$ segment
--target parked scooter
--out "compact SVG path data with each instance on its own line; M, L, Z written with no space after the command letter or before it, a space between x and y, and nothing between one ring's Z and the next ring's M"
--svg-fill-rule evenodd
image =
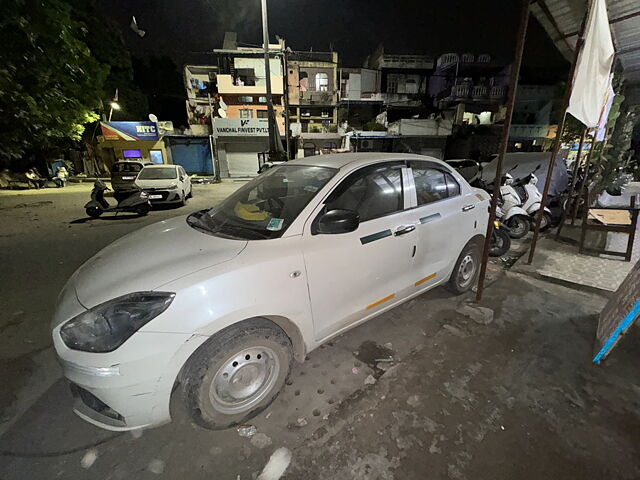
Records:
M111 207L104 197L104 192L109 189L102 180L95 180L93 188L91 192L91 199L85 206L86 214L93 218L97 218L106 212L129 212L144 216L148 214L151 208L148 196L148 194L139 189L135 190L114 192L114 197L118 202L117 206Z
M502 220L509 229L509 235L513 238L519 239L525 236L529 231L531 227L531 221L529 215L526 210L521 207L522 202L515 189L512 185L514 179L510 173L519 166L516 165L503 176L503 180L500 189L500 200L502 203L502 209L504 213Z
M516 180L507 172L506 179L501 189L502 196L505 200L505 210L507 203L507 196L509 204L517 205L522 209L531 217L531 221L534 222L541 207L542 195L537 186L538 179L534 173L540 168L539 164L533 171L522 179ZM540 227L541 230L548 228L551 224L552 217L550 208L545 207ZM521 236L514 236L520 234L521 231L512 232L512 237L516 238L520 238L528 232L530 225ZM513 231L515 227L511 227Z

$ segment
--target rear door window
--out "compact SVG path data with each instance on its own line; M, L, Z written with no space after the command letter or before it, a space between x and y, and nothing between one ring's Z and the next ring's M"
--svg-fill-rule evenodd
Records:
M416 162L411 162L411 166L416 192L418 206L431 203L451 197L456 196L460 194L460 186L450 173L444 171L434 167Z
M360 216L360 221L362 222L403 210L404 204L402 177L402 165L391 164L383 166L379 165L363 168L347 177L330 196L326 203L327 210L342 209L356 211Z

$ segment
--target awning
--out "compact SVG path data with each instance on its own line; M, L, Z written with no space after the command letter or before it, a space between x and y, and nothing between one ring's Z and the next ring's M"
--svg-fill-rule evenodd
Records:
M636 0L607 0L608 15L616 51L616 57L623 69L623 75L628 85L634 85L634 88L640 88L640 2ZM537 0L531 6L531 12L542 25L559 50L567 60L572 61L574 56L574 50L585 13L589 2L582 0Z

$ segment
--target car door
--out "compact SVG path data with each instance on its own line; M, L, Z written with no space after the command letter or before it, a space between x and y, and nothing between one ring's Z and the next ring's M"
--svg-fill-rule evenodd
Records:
M471 236L474 226L467 223L474 223L474 217L468 214L474 207L474 201L467 205L460 183L447 168L435 162L417 160L408 162L409 170L409 178L413 181L415 194L415 207L412 211L414 215L412 219L417 225L418 243L419 247L415 257L415 268L419 278L416 281L416 285L426 288L447 279L451 269L462 249Z
M305 226L302 243L316 339L320 340L386 309L406 297L408 293L407 285L413 286L413 255L417 247L417 237L412 213L407 211L403 186L406 181L406 170L401 162L388 162L360 168L341 181L323 203L314 212ZM355 231L338 234L320 234L313 231L319 215L334 209L355 210L360 216L360 223Z

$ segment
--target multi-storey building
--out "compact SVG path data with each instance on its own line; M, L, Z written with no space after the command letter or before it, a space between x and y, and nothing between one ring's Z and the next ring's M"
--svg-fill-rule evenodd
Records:
M268 133L268 114L266 90L266 72L263 48L237 47L234 35L226 34L224 48L213 50L215 61L207 65L185 65L184 72L190 133L195 136L213 136L214 152L222 176L245 176L256 175L258 168L258 153L269 150ZM272 95L277 125L282 136L285 132L285 83L283 74L284 42L269 45L270 57L269 61Z
M336 108L338 101L338 52L294 52L286 54L286 58L289 117L293 132L313 132L320 133L335 132L337 128L337 113Z

